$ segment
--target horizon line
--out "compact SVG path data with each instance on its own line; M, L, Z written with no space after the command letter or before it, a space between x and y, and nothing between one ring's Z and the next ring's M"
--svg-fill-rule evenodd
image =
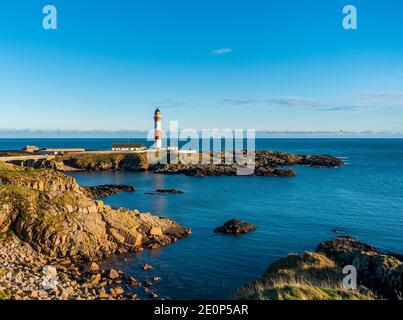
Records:
M75 139L126 139L146 139L148 131L136 130L73 130L51 129L0 129L0 139ZM347 130L329 131L319 130L315 131L289 130L278 131L274 130L256 130L256 138L316 138L399 138L403 138L403 132L391 130L373 130L351 131ZM196 131L201 133L201 129Z

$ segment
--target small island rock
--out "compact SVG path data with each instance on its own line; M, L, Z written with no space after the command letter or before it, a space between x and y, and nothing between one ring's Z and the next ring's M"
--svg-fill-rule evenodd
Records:
M223 226L219 227L214 230L215 233L234 234L242 234L250 232L256 230L256 226L253 225L245 222L238 219L234 219L227 221Z

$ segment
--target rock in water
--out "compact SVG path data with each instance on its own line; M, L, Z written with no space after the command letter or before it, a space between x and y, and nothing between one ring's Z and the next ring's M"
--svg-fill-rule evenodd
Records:
M136 279L130 276L128 279L129 284L134 287L139 287L140 285L140 281L139 281Z
M125 184L116 185L108 184L106 185L95 186L89 187L87 187L83 188L87 191L87 195L92 198L98 198L107 197L118 193L125 192L134 192L136 191L135 187L128 185L123 185Z
M114 280L118 278L119 278L119 273L114 269L110 269L108 273L108 278Z
M256 226L253 225L242 221L238 219L232 219L224 224L223 226L219 227L214 230L215 233L234 234L242 234L250 232L256 230Z
M180 190L176 189L158 189L154 192L148 192L145 194L151 195L168 194L183 194L184 192Z
M180 194L184 193L183 191L176 189L157 189L156 192L159 193L167 193L176 194Z
M148 271L148 270L152 270L154 268L152 266L148 264L145 264L142 266L143 270Z

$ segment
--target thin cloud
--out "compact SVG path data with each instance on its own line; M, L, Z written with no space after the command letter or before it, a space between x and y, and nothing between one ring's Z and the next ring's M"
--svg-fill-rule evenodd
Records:
M366 100L380 102L403 102L403 91L399 91L395 92L366 92L355 94L358 96Z
M267 99L263 101L266 105L272 106L285 107L318 107L320 106L318 102L301 98L277 98L273 99Z
M224 99L219 102L223 105L242 106L261 106L279 108L302 108L313 109L321 111L354 111L363 108L363 106L357 104L347 105L337 105L335 106L331 105L323 104L317 101L308 99L291 97L287 97L283 98L279 98L261 99L262 100L254 99Z
M187 103L183 101L173 100L161 100L163 101L158 101L153 104L162 108L168 108L185 107L189 105Z
M361 110L365 108L369 108L367 106L359 104L350 104L352 105L347 105L329 106L322 106L320 109L320 110L325 111L354 111Z
M320 105L318 102L301 98L287 97L286 98L282 98L260 99L225 99L221 100L221 104L228 104L241 106L252 105L261 105L273 107L319 107Z
M241 105L239 106L248 105L262 105L276 107L318 107L319 103L318 102L301 98L288 97L282 98L260 99L262 100L254 99L225 99L221 100L221 103L224 104Z
M220 55L227 54L233 51L231 48L219 48L221 49L217 49L210 51L210 54L215 55Z
M251 99L224 99L220 101L222 102L220 103L224 104L231 105L243 106L257 104L259 101Z

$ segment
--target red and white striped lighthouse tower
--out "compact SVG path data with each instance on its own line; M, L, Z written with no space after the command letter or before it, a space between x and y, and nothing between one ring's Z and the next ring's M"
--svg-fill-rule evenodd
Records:
M154 146L157 150L158 149L162 148L161 131L162 129L161 122L161 113L158 107L155 111L154 118L155 137L155 142Z

